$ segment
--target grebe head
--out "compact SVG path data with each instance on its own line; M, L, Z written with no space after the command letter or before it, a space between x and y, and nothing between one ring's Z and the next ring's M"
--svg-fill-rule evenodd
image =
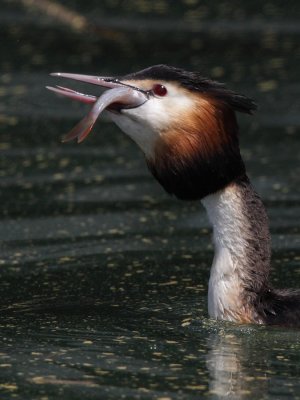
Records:
M238 139L238 128L235 115L235 110L251 114L256 107L253 101L244 96L227 89L223 84L205 78L196 72L188 72L181 69L165 65L156 65L135 73L116 78L106 78L67 74L55 74L62 76L100 85L110 89L99 98L100 104L92 116L93 123L104 108L110 112L111 119L129 136L134 140L144 153L150 170L166 191L183 199L200 199L224 187L232 181L245 173L244 165L240 155ZM86 118L66 136L66 140L78 137L81 142L93 127ZM86 102L95 102L96 98L89 96L77 94L77 99ZM70 97L76 98L75 92L60 87L57 91Z

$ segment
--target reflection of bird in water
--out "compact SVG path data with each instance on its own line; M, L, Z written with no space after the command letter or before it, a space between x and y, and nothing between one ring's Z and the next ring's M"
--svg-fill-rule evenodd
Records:
M237 399L262 398L268 393L269 384L266 371L270 355L266 350L262 359L257 358L256 352L260 351L256 342L257 339L254 332L250 335L245 332L238 331L235 333L228 330L226 332L210 333L207 340L208 351L206 357L206 365L209 372L209 393L217 399L223 399L227 398L233 400ZM262 368L254 368L253 365L258 365ZM262 340L262 336L258 339ZM264 347L267 344L263 343Z
M79 143L89 134L98 116L104 109L108 111L111 118L124 132L134 140L144 153L149 169L167 192L185 200L201 200L206 209L214 231L215 254L209 282L208 299L209 315L214 318L237 322L292 326L300 326L300 292L291 290L279 290L272 288L268 280L270 265L270 242L268 218L261 200L254 190L246 174L245 167L240 154L237 123L235 111L251 114L257 108L252 100L227 89L221 84L202 77L197 73L190 72L164 65L159 65L119 78L108 78L58 73L53 75L69 78L102 86L109 89L99 98L79 93L62 87L50 88L58 93L83 102L94 104L90 112L63 140L67 141L77 137Z

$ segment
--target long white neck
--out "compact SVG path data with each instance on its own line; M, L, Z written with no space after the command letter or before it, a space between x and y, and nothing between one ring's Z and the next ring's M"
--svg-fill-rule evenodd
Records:
M255 302L260 294L267 286L270 263L270 240L267 216L263 204L246 177L244 179L233 183L221 190L204 198L202 202L206 209L210 220L213 226L213 233L215 252L209 283L208 300L208 307L209 315L214 318L238 322L261 322L255 311Z

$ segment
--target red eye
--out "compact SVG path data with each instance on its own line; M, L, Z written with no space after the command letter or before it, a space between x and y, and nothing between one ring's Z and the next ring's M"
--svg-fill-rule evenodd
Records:
M160 84L155 84L152 89L152 90L155 95L163 97L164 96L167 94L167 90L166 87Z

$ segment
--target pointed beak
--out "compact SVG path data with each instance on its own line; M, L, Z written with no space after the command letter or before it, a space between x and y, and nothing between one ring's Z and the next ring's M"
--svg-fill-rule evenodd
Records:
M47 86L48 89L60 95L85 103L93 105L90 111L68 134L63 137L63 142L66 142L76 138L79 143L85 139L91 131L98 117L105 109L109 111L120 113L123 109L127 109L139 107L147 101L149 97L149 93L140 89L123 83L117 79L108 77L102 77L65 73L52 73L51 75L75 80L100 86L108 89L98 98L94 96L81 93L61 86L51 87Z

